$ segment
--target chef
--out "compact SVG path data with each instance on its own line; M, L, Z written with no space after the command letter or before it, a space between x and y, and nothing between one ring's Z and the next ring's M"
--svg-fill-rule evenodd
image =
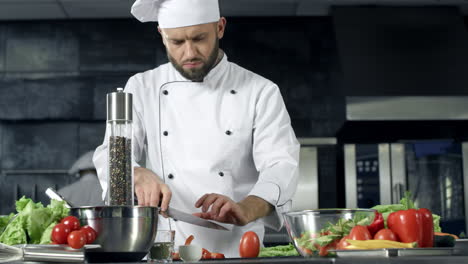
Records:
M218 46L225 32L226 19L220 16L218 0L137 0L132 7L132 13L140 22L158 21L158 28L170 62L148 71L136 74L127 81L125 91L133 94L133 134L135 191L139 205L160 206L163 211L170 206L206 219L218 221L226 224L228 231L211 229L160 217L159 229L176 229L175 246L181 245L188 236L195 235L194 243L214 252L224 253L228 257L239 257L238 248L240 239L246 231L255 231L263 241L265 225L277 229L281 228L283 222L281 214L290 209L292 197L296 190L298 175L299 146L278 86L272 82L229 61L227 55ZM107 191L107 152L108 144L105 137L104 143L96 149L93 160L103 189ZM139 165L143 156L147 156L145 168Z
M74 206L94 206L103 205L104 203L102 199L102 189L99 183L95 167L92 160L94 151L88 151L77 159L67 173L71 176L80 178L77 181L58 190L61 195Z

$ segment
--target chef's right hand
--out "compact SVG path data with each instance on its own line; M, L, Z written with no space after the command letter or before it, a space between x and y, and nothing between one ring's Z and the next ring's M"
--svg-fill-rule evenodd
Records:
M134 176L135 192L137 196L138 200L138 204L142 206L153 206L158 207L160 206L162 211L166 211L172 196L172 193L168 186L155 173L148 169L139 167L134 167Z

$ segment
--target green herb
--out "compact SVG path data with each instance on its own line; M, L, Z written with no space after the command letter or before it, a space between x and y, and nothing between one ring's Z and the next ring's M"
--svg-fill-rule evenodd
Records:
M292 244L288 244L290 245L283 245L272 247L265 247L260 249L259 257L271 257L290 256L299 256L299 254L295 248Z

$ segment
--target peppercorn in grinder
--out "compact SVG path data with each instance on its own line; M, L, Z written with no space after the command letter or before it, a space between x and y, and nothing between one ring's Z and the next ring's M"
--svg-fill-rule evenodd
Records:
M115 206L130 206L134 205L134 189L132 141L132 94L124 92L122 88L117 88L117 92L107 93L107 124L108 156L108 190L106 200L106 205Z

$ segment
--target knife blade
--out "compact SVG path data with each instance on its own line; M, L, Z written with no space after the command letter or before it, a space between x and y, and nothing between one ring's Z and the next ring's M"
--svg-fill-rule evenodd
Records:
M160 214L166 217L170 217L174 219L174 220L181 221L195 225L213 229L222 230L223 230L227 231L228 229L216 223L197 217L188 213L186 213L172 207L168 207L168 209L164 212L161 211Z

